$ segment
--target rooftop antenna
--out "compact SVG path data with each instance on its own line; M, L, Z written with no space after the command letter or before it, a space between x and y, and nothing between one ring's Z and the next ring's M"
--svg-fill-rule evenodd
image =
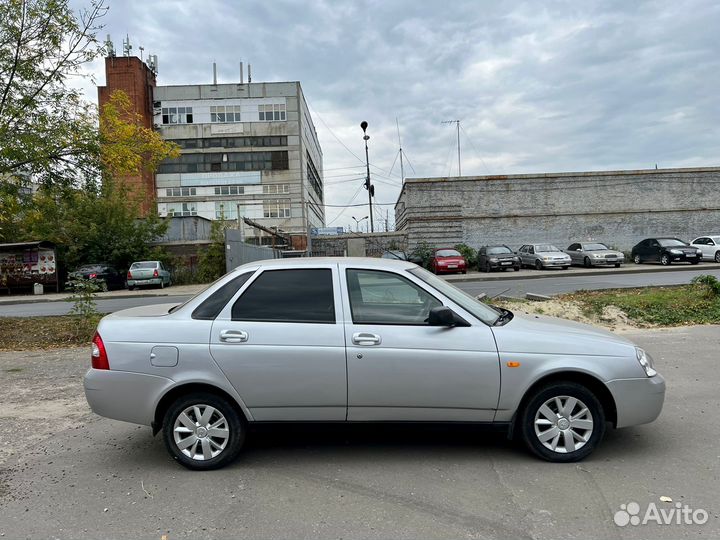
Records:
M450 124L455 123L457 130L457 143L458 165L458 177L462 176L461 173L461 164L460 141L460 120L452 120L448 121L442 121L441 124Z
M132 46L130 42L129 36L130 35L126 34L126 38L123 42L123 56L128 57L131 55Z
M240 74L240 84L244 84L244 68L242 60L239 64Z
M217 71L216 62L213 62L213 85L217 85Z
M153 73L157 75L158 69L158 62L157 55L149 55L148 60L148 66Z
M248 62L248 83L251 83L252 81L251 70L251 66Z
M399 149L400 164L401 174L401 179L404 184L404 169L403 156L403 152L400 133L399 124L398 118L396 116L396 123L398 135Z
M141 61L143 61L143 57L144 47L140 46L138 48L140 52L140 57Z
M105 42L108 57L115 57L116 53L115 51L113 42L112 42L110 34L107 34L107 38Z

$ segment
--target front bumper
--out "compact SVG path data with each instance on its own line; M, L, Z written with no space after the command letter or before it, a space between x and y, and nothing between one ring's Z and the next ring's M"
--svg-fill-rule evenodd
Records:
M500 260L496 262L489 261L489 264L492 269L511 268L520 267L520 261L507 260L503 261L504 260Z
M658 374L652 377L612 380L606 383L615 401L617 412L617 419L616 428L625 427L649 423L655 420L659 415L663 406L666 386L665 379Z
M91 409L98 415L117 420L138 424L150 426L154 418L155 408L160 398L173 384L172 380L161 376L110 370L99 370L91 368L86 374L84 380L84 386L86 398Z
M556 267L564 267L572 265L570 260L546 261L544 261L540 260L541 263L543 267L547 268Z
M613 266L617 264L624 264L624 259L591 259L591 264L595 266Z

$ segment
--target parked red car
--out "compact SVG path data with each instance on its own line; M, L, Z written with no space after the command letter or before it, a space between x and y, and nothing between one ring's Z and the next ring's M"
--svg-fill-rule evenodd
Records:
M447 273L461 273L465 274L467 271L467 261L457 250L450 248L443 248L439 249L436 249L430 263L431 270L436 274Z

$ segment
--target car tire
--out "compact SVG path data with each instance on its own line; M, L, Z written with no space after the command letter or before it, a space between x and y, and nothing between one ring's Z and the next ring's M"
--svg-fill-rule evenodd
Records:
M585 257L583 263L586 268L591 268L592 266L592 264L589 257Z
M521 436L532 453L545 460L553 462L574 462L584 459L597 447L605 432L605 416L603 408L596 396L586 387L573 382L556 382L543 387L534 392L521 412L518 420Z
M491 266L489 262L486 262L484 271L487 273L491 273L492 271L492 270Z
M514 271L520 271L521 267L519 265L514 267Z
M615 268L620 268L621 264L619 263L617 263L613 266L615 266Z
M661 264L665 266L669 266L671 264L671 260L668 254L662 254L660 260Z
M641 258L640 258L639 254L635 254L633 257L633 262L636 264L641 264L642 262Z
M535 262L535 269L538 270L543 270L543 266L541 261L537 260Z
M720 263L720 250L717 250L714 256L714 261L718 263Z
M696 265L700 263L700 260L693 260L689 262L693 265Z
M221 468L235 460L239 454L244 443L246 431L245 423L238 410L225 399L213 394L200 392L180 397L168 408L163 421L163 439L170 456L188 469L197 470L209 470ZM179 419L183 413L190 423L195 425L194 433ZM227 432L225 436L221 435L214 437L208 434L210 429L217 429L219 433ZM194 443L181 448L185 442L194 439ZM203 417L207 412L211 415L206 422ZM213 457L212 452L218 452ZM208 406L213 411L208 411Z

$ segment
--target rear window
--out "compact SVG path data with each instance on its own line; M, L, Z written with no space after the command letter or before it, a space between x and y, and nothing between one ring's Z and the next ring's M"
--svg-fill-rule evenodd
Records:
M131 265L130 269L153 269L158 267L158 263L156 262L136 262Z
M255 272L251 271L239 275L222 286L198 306L192 313L192 318L202 320L214 320L237 292L248 280Z
M232 320L299 323L336 323L332 277L332 271L328 269L290 269L288 270L268 270L263 272L244 292L232 307Z

